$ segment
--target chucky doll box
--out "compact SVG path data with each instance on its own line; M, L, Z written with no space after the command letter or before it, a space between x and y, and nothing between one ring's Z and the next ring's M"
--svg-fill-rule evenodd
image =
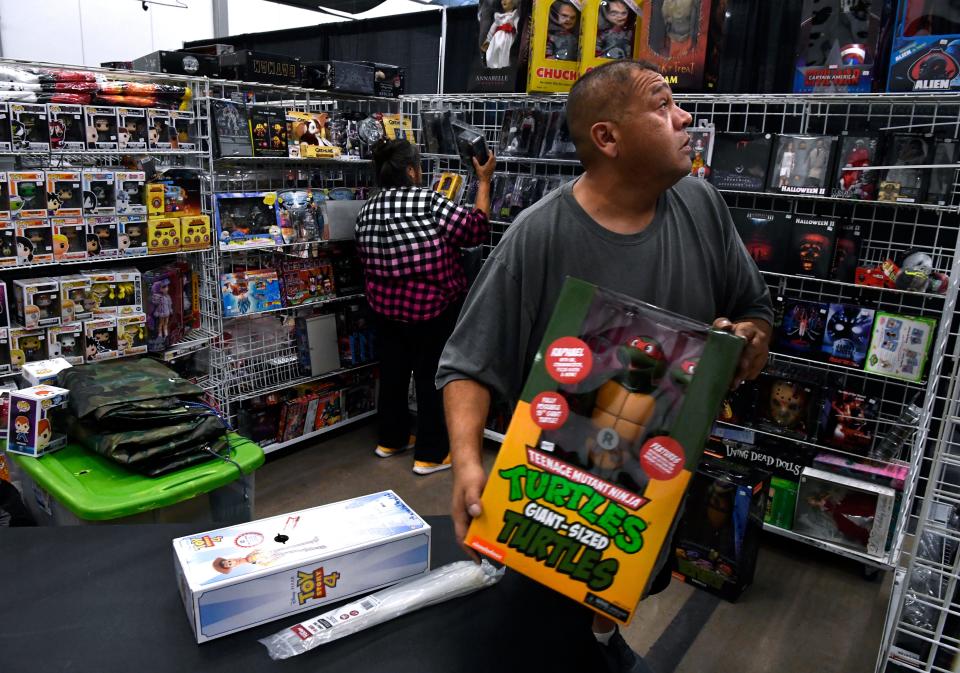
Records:
M465 541L474 549L611 618L627 624L655 574L679 508L737 364L744 342L740 337L569 277L563 288L482 497L483 513L472 522Z

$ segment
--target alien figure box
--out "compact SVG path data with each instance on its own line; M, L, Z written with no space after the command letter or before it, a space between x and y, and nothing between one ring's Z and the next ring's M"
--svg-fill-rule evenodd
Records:
M666 541L736 367L743 339L570 277L564 285L484 493L482 515L473 520L465 541L470 547L611 618L626 624L654 577L673 551Z
M829 362L855 368L862 368L867 354L875 312L871 309L853 305L833 303L829 305L827 316L823 330L822 348Z
M771 171L769 177L769 191L783 193L819 196L827 195L831 192L828 182L831 178L832 157L837 141L837 137L829 136L779 135L776 140Z
M734 601L752 584L766 507L769 474L759 470L739 467L730 462L704 458L692 478L683 513L674 538L677 567L674 577L718 595L727 600Z
M707 50L709 21L711 10L711 0L647 0L644 4L640 38L637 45L637 57L654 64L675 91L700 91L704 86L704 67Z
M894 32L887 86L889 92L960 91L960 9L955 2L944 2L940 0L901 0L897 12L897 24Z
M429 570L431 527L392 491L388 490L323 506L173 539L178 585L196 641L203 642L287 616L381 588L425 573Z
M787 269L789 273L825 279L829 277L835 245L837 221L833 218L814 215L796 215L794 223L791 243L787 259Z
M481 0L477 3L478 35L474 61L468 83L468 90L477 93L509 93L523 91L527 71L526 67L529 55L531 0ZM540 0L541 3L551 4L551 0Z
M527 93L552 93L569 91L579 74L582 2L578 0L534 0L530 64L528 71Z
M642 22L642 10L637 0L599 0L599 2L586 2L583 7L582 49L579 72L583 74L600 65L614 60L631 59L635 52L638 27Z
M51 411L66 404L69 393L66 389L50 386L42 385L10 392L9 416L7 430L6 452L37 457L65 446L67 441L66 434L54 432L55 419Z
M767 173L773 141L772 134L736 133L720 133L715 136L710 179L717 189L739 191L765 191Z
M914 382L918 382L922 380L937 321L931 318L911 317L877 311L870 346L864 367L866 371L890 376Z
M794 531L798 533L853 549L875 557L885 554L890 524L894 511L895 491L891 488L807 467L801 477L794 520Z
M844 93L869 93L876 76L879 42L887 0L805 0L797 49L793 91L799 93L839 92Z
M737 230L748 252L761 271L783 273L791 238L793 219L792 214L780 212L731 208L730 212Z

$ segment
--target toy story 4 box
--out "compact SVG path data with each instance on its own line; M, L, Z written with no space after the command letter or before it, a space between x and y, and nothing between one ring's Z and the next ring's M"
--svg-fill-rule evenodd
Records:
M697 468L712 423L731 382L744 341L737 336L569 277L563 288L482 497L483 513L472 522L465 541L471 548L619 622L627 623L670 550L665 548L691 477Z
M177 577L181 596L198 644L359 594L364 594L425 573L429 570L431 527L393 492L388 490L341 502L173 539Z

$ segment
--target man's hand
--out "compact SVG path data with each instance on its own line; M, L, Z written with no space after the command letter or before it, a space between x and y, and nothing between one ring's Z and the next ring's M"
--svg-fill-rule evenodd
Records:
M746 381L755 379L766 365L769 353L769 345L772 328L770 324L760 319L748 319L735 323L726 318L716 318L713 324L714 328L730 332L746 339L747 343L742 353L731 387L733 391Z
M466 534L472 519L480 515L482 511L480 497L487 480L487 476L482 464L472 462L466 465L453 463L454 478L451 513L454 524L456 539L469 556L476 562L480 563L480 556L465 544Z

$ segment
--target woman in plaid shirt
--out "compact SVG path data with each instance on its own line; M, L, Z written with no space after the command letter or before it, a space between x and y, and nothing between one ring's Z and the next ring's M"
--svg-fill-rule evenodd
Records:
M358 253L364 268L366 297L377 318L381 376L378 400L379 435L376 455L389 458L410 446L407 392L411 371L416 382L417 422L413 472L424 475L451 467L441 394L436 390L434 380L441 352L454 326L469 285L461 261L461 250L486 242L489 231L490 184L496 161L491 155L482 167L474 158L478 184L475 208L459 206L438 193L421 187L421 160L417 148L404 140L383 140L374 147L373 154L379 191L358 213L356 233Z

